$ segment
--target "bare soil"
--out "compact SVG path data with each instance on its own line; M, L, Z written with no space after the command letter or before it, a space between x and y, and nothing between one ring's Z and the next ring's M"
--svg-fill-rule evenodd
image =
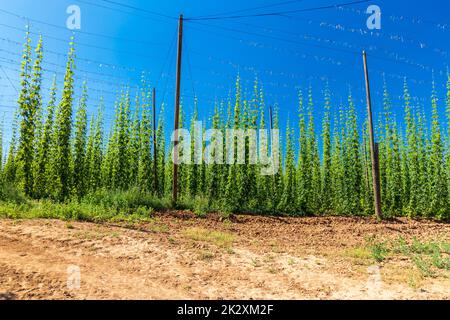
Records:
M416 237L421 240L449 241L450 224L404 219L382 222L367 218L320 217L302 218L286 218L251 216L232 216L229 221L213 215L203 219L186 212L158 213L150 223L130 224L101 224L52 220L0 220L0 299L388 299L450 299L450 276L424 277L407 258L391 258L377 264L363 249L368 237L375 236L384 239L394 239L401 236L408 240ZM78 266L80 271L80 286L70 286L69 266Z

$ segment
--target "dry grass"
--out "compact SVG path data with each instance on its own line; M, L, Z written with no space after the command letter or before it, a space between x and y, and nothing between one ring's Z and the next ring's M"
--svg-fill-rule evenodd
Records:
M184 230L183 233L184 236L192 240L211 243L219 247L230 247L234 241L234 237L232 234L218 231L201 228L195 228L189 228Z
M342 256L345 258L349 258L351 259L353 264L366 266L367 265L373 264L373 260L372 253L367 248L357 246L359 247L350 248L342 251Z
M199 260L209 261L213 259L214 259L215 255L211 252L206 250L201 250L198 255Z
M169 227L165 224L157 222L151 222L145 227L148 228L151 232L158 233L168 233L169 231Z

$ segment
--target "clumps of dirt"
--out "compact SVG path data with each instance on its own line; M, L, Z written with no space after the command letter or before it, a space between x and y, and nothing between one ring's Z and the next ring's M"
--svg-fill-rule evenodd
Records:
M417 221L404 218L379 222L370 218L340 217L278 217L235 215L225 218L217 214L201 218L189 212L168 211L157 213L149 221L137 223L109 223L65 222L57 220L0 220L0 299L367 299L449 299L450 279L422 277L415 266L405 260L393 257L378 263L366 245L368 239L394 240L401 236L406 242L415 239L426 241L449 241L450 225L431 221ZM80 289L70 289L67 284L67 267L76 265L81 273Z
M450 237L450 224L443 223L427 220L414 220L406 218L400 218L378 222L375 218L365 217L279 217L244 215L233 215L224 220L220 215L210 215L202 219L197 218L193 213L183 212L181 216L184 222L192 222L196 226L210 228L215 230L230 231L235 233L241 237L244 242L251 243L260 239L269 245L274 242L286 249L304 246L319 248L347 248L365 244L368 238L375 237L390 239L399 237L423 239ZM175 211L169 215L163 214L156 214L162 221L169 224L175 219L179 219ZM183 224L176 224L171 227L180 228Z
M51 278L44 276L38 272L25 272L10 266L4 263L0 263L0 270L3 270L0 274L0 290L5 292L0 292L0 300L31 299L69 299L75 297L66 289L66 283L59 279Z

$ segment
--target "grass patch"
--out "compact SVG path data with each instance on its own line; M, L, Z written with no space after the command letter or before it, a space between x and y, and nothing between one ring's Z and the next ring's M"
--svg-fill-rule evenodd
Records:
M17 205L22 204L26 204L27 202L25 195L16 188L8 183L2 182L0 176L0 201L12 203Z
M37 200L30 199L26 197L19 191L15 188L5 184L0 184L0 218L21 219L31 219L35 218L50 219L59 219L67 221L83 221L102 222L100 221L133 223L146 222L150 220L154 214L154 210L162 210L170 208L193 211L198 217L205 217L208 213L213 211L209 205L208 199L204 197L198 196L194 198L190 197L181 197L174 208L170 197L159 197L151 193L143 191L137 188L133 188L125 191L119 190L107 190L101 189L85 196L81 199L70 199L63 203L54 201L49 199Z
M387 247L385 242L377 242L375 241L370 244L368 248L369 248L371 255L376 262L380 262L384 261L389 254L390 252L388 248Z
M365 247L354 247L356 248L352 248L346 249L343 253L343 255L352 259L356 264L363 265L368 265L372 263L373 256L371 250Z
M74 229L74 227L72 223L68 222L67 222L65 226L66 226L67 229Z
M415 238L408 242L402 237L392 241L379 241L374 236L366 240L367 243L365 249L369 251L372 258L377 262L381 262L389 258L400 257L406 257L417 269L424 277L450 276L450 247L450 243L445 241L440 242L436 241L421 241Z
M415 289L419 288L422 280L422 276L419 272L419 274L412 272L408 274L408 278L407 280L408 286L414 289Z
M133 223L150 221L154 214L154 207L151 205L165 206L159 202L164 200L156 201L154 197L146 196L139 194L132 195L132 192L98 192L93 195L87 197L80 201L73 200L63 203L54 202L50 200L27 200L24 202L7 200L7 202L0 200L0 218L19 219L59 219L65 221L82 221L101 222L105 221L114 222L122 222Z
M412 261L407 261L404 259L402 259L402 263L386 263L380 270L383 281L389 284L399 284L397 283L405 284L410 287L416 289L421 287L424 283L427 277L418 269Z
M168 233L169 231L169 229L168 225L165 224L158 221L154 219L155 220L151 220L148 226L149 230L155 233Z
M209 251L204 250L200 252L198 256L199 259L205 261L211 261L215 257L213 253L209 252Z
M222 247L229 247L233 244L234 237L232 234L218 231L205 229L201 228L189 228L184 230L183 234L188 238L195 241L199 241L211 243L217 246Z
M143 211L147 209L154 209L158 210L168 208L170 207L170 198L160 198L150 193L144 192L136 188L125 191L120 191L100 190L88 195L84 197L81 201L84 204L106 208L115 211L117 214L123 212L136 212Z
M235 254L235 250L234 252L233 248L229 247L227 249L226 247L226 252L229 254Z
M112 238L119 238L120 237L120 233L115 231L113 232L111 232L110 235Z
M207 198L199 196L196 196L194 201L193 208L193 212L199 217L206 217L210 209L209 208L209 202Z

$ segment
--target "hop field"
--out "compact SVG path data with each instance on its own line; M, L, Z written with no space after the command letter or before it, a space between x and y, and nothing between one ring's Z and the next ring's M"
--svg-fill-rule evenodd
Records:
M23 299L420 299L450 299L450 77L448 66L448 1L400 4L392 0L375 4L367 0L340 2L336 0L298 1L251 0L244 1L167 1L113 0L77 1L67 7L64 1L27 1L2 2L0 30L9 30L0 36L0 265L0 300ZM279 312L284 307L272 302Z
M247 136L244 148L247 155L243 164L206 164L203 160L196 164L180 164L178 174L180 200L175 204L170 201L173 180L172 143L165 140L170 128L163 118L164 106L160 106L158 123L153 121L152 89L143 76L140 89L134 92L126 88L118 93L115 105L115 117L111 128L105 128L103 113L106 106L104 102L99 105L97 114L87 119L88 83L84 82L81 98L77 104L74 98L75 42L70 42L64 83L53 82L48 102L42 100L41 84L44 71L41 66L44 55L43 40L39 38L36 47L32 47L32 40L28 32L24 46L19 104L13 126L13 135L1 169L0 201L22 203L32 206L35 200L82 204L99 198L98 194L131 212L142 207L158 209L173 207L189 208L201 215L211 212L246 212L266 214L309 215L371 215L373 211L372 176L367 123L358 121L355 102L350 92L346 103L337 105L331 99L331 92L325 84L323 97L313 97L311 86L306 92L298 91L298 114L287 121L285 137L279 137L280 151L278 167L283 168L271 176L259 175L262 165L250 163L248 156L250 145ZM403 120L395 116L388 88L385 81L383 95L384 108L376 128L379 144L382 207L385 217L404 216L449 219L450 152L448 147L450 132L440 120L438 109L444 106L437 101L436 83L432 83L430 108L432 116L430 127L423 110L412 105L407 78L403 85ZM206 127L224 132L228 129L278 129L280 125L277 108L274 113L272 123L268 123L263 90L256 78L252 95L244 95L239 74L236 80L234 97L215 105L213 116ZM186 118L182 108L180 127L194 130L194 124L199 118L197 102L192 117ZM179 154L194 158L195 143L193 139L179 147ZM446 113L450 118L450 76L447 82ZM319 103L325 106L323 115L314 111ZM315 117L322 118L322 128L315 128ZM270 145L261 151L270 155ZM57 99L58 91L63 95Z

